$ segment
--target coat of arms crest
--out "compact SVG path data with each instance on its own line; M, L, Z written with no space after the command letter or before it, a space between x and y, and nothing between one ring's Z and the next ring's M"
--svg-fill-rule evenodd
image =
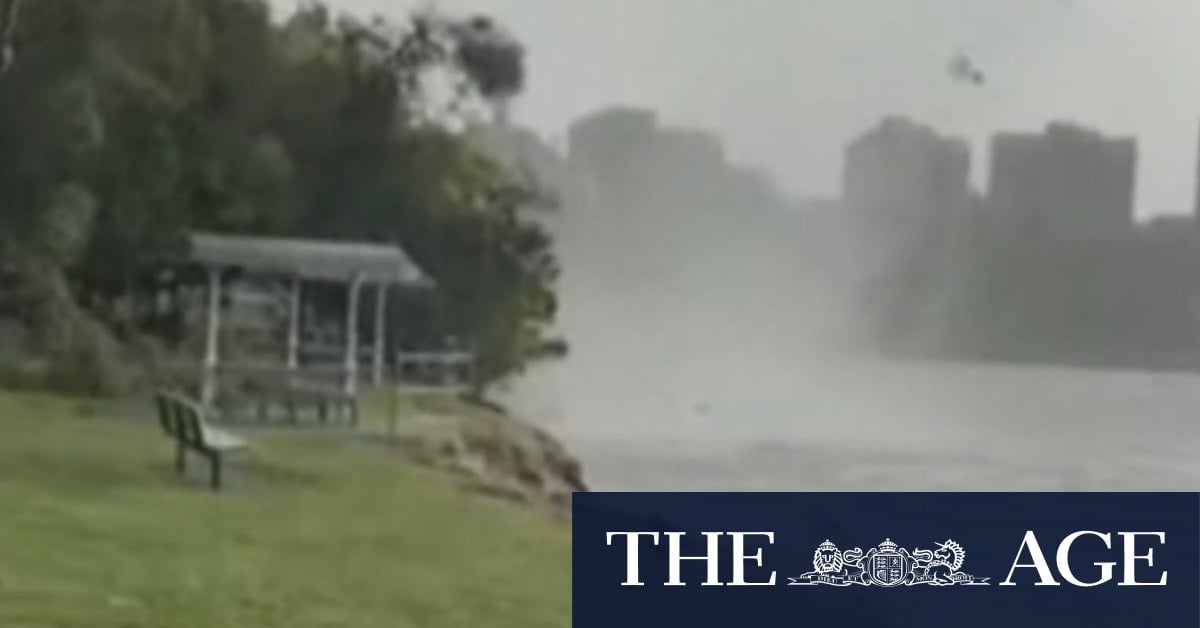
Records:
M864 553L859 547L841 552L830 539L819 545L813 556L813 571L789 579L791 585L870 586L893 587L925 584L937 586L958 585L986 585L988 579L975 577L960 570L965 561L966 551L961 545L951 539L935 544L935 549L930 550L917 548L911 551L901 547L889 538Z

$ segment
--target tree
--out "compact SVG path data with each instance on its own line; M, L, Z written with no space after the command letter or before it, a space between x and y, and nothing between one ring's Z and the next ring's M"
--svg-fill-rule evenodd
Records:
M186 229L399 242L441 282L427 324L412 326L412 343L431 343L445 334L466 337L480 350L486 382L519 369L535 353L542 327L554 316L557 267L548 236L522 216L532 195L474 149L459 130L467 116L488 115L520 91L524 80L523 47L487 18L453 19L426 11L400 27L380 20L331 19L327 8L312 3L281 25L272 24L266 4L259 0L0 0L0 45L11 52L0 78L0 226L0 257L22 271L25 298L53 302L25 309L43 313L30 322L53 331L66 326L140 333L137 321L117 320L115 302L146 297L143 280L183 244ZM426 82L434 74L449 77L457 87L448 106L439 108Z

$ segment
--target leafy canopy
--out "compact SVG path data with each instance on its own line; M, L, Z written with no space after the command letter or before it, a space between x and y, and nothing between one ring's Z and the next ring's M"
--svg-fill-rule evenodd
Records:
M473 149L459 131L480 116L491 116L522 89L525 80L522 46L488 18L454 19L431 12L418 13L402 24L333 16L327 7L310 2L283 23L274 23L263 0L1 0L0 46L8 59L0 71L0 256L12 262L35 259L39 262L17 282L57 282L62 290L34 291L44 300L72 300L74 314L113 323L111 303L138 291L163 257L181 246L186 229L397 242L407 248L441 285L431 303L406 312L409 343L427 343L447 334L465 336L481 353L484 381L516 371L536 353L557 306L553 286L559 272L548 235L521 212L534 198L499 166Z

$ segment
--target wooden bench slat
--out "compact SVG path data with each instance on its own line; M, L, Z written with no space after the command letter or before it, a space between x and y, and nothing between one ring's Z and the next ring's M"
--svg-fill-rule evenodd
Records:
M240 449L247 447L247 442L242 438L233 434L210 427L203 428L203 438L206 447L213 449L224 451Z

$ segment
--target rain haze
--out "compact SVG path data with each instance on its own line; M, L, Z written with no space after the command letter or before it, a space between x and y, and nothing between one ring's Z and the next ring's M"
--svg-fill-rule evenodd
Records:
M971 140L976 161L972 177L982 186L986 177L986 138L997 130L1037 130L1053 119L1066 118L1116 134L1138 136L1140 165L1136 204L1139 215L1190 212L1195 182L1200 79L1184 61L1200 54L1192 27L1200 18L1200 5L1172 0L1034 0L963 2L952 0L841 1L835 0L753 0L733 3L710 0L623 0L563 3L550 0L446 1L434 4L396 0L336 0L331 7L401 19L412 9L434 5L455 12L492 14L515 33L529 50L529 85L515 106L515 119L549 136L562 132L576 117L614 103L655 108L669 122L719 131L735 159L767 168L785 188L797 194L822 196L837 193L842 146L886 114L906 114ZM984 84L973 89L952 79L946 67L956 53L970 57L985 76ZM296 6L295 0L274 0L281 11Z
M572 351L562 362L537 367L513 383L508 401L571 439L597 489L1067 489L1194 488L1199 470L1186 450L1198 441L1191 412L1200 402L1200 382L1188 357L1167 354L1177 339L1143 338L1161 323L1116 303L1129 282L1162 287L1147 297L1174 313L1176 286L1144 254L1164 232L1135 226L1159 215L1192 215L1196 187L1200 78L1181 60L1200 54L1189 27L1200 19L1200 6L1166 0L1147 2L772 1L732 2L669 0L563 4L544 0L440 3L442 11L492 14L527 47L528 88L512 105L511 124L531 131L563 164L564 208L553 224L565 268L562 327ZM1136 141L1127 166L1136 173L1123 210L1130 256L1104 267L1108 252L1050 244L1027 252L1033 269L988 257L1010 245L987 245L1003 195L992 181L992 138L997 132L1037 138L1053 121ZM970 169L948 216L973 216L934 240L928 223L881 229L853 222L882 202L851 198L847 147L887 118L904 122L879 132L966 141ZM673 142L683 136L723 144L721 172L748 174L725 186L699 164L656 161L631 148L619 159L641 174L600 174L580 160L572 131L590 118L598 145L617 136L625 123ZM334 7L400 18L425 4L344 0ZM1064 271L1061 286L1038 279L1070 258L1082 271ZM1018 286L1010 303L997 299L996 281ZM1100 295L1067 293L1097 277ZM629 115L606 126L612 106ZM1100 171L1084 171L1090 181L1108 178ZM1017 190L1041 186L1018 178ZM1096 325L1081 321L1105 311Z

